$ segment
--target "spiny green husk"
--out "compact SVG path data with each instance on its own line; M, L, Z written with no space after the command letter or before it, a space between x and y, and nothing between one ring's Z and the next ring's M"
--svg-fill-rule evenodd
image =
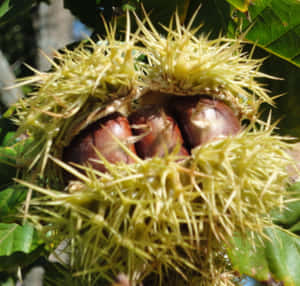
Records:
M69 144L71 139L81 130L97 119L108 114L112 108L118 109L122 102L129 100L128 95L136 93L137 84L136 82L140 71L135 68L135 59L139 53L135 51L134 36L128 33L124 42L115 40L115 28L111 27L105 40L100 39L97 44L90 40L88 45L82 44L73 51L65 49L62 53L56 52L57 65L53 60L53 70L49 72L41 72L34 70L36 75L22 80L20 84L34 83L35 91L27 98L19 101L16 105L17 116L15 120L19 127L18 133L31 135L34 139L34 144L26 151L31 155L30 168L36 165L43 174L50 154L60 157L62 149Z
M180 95L206 94L220 99L231 105L239 116L258 124L257 111L261 102L273 103L262 86L254 80L258 77L268 77L258 71L261 61L250 59L242 52L240 42L222 38L211 40L204 36L197 37L191 27L182 28L175 17L176 26L174 31L171 22L166 39L159 35L147 17L146 25L138 20L139 30L131 36L128 27L124 42L116 41L113 28L108 29L108 37L98 44L90 42L89 50L82 46L74 50L56 54L60 64L54 64L53 71L43 73L36 71L36 75L23 81L35 83L36 89L31 96L19 102L16 107L19 133L26 133L33 137L33 144L25 151L31 160L25 172L27 180L35 169L45 175L44 187L40 187L34 182L21 182L41 194L30 202L30 218L41 231L55 244L66 239L70 241L71 267L77 276L85 276L88 285L97 285L98 278L110 281L121 272L126 272L135 283L154 274L164 285L171 285L174 270L181 279L178 285L186 285L186 280L197 280L196 285L233 285L222 273L227 271L224 246L235 231L256 233L271 223L268 213L273 207L282 207L288 181L287 166L292 163L285 151L290 147L283 139L272 134L273 129L269 126L256 129L253 124L236 136L223 139L194 149L191 156L180 161L175 152L164 157L141 160L135 157L136 164L127 165L122 163L114 165L104 162L108 172L103 174L84 166L85 175L56 159L62 157L63 148L69 144L73 137L92 122L120 108L124 108L126 116L134 104L141 104L144 94L158 96L162 93ZM57 178L56 170L62 169L70 172L79 179L64 189L53 190L52 180ZM141 53L147 57L147 63L136 60Z
M202 179L195 179L195 187L200 186L204 189L203 200L207 203L206 207L210 217L210 226L216 238L222 239L222 235L231 237L237 229L243 232L250 230L263 233L263 228L269 223L267 214L278 205L283 205L288 179L287 168L293 164L292 160L286 151L290 147L278 136L271 135L272 128L262 129L260 130L245 130L233 138L228 137L222 140L213 142L204 147L194 149L190 168L206 174L209 177ZM234 222L234 226L230 228L230 224ZM234 220L230 219L235 216Z
M65 50L61 53L57 52L56 56L59 63L53 62L53 70L49 72L40 72L35 70L35 75L27 79L22 80L20 84L34 83L36 89L29 98L20 101L16 106L17 114L16 121L19 126L19 133L25 133L31 135L34 139L34 145L26 152L31 159L29 165L31 169L34 165L43 174L50 154L60 158L62 149L70 143L71 139L89 124L113 111L122 107L126 110L131 108L132 102L147 92L160 92L169 94L184 95L206 94L223 100L233 107L239 117L258 121L257 112L259 105L263 102L274 104L265 89L256 79L268 76L258 71L262 61L252 59L242 51L241 41L221 38L210 41L206 35L195 36L196 31L191 28L192 22L187 28L181 27L177 16L175 30L171 21L167 36L163 37L155 29L146 15L148 28L138 19L138 30L131 35L129 20L124 42L115 39L115 27L107 28L107 39L100 39L98 44L90 41L88 50L84 44L73 51ZM147 63L136 60L142 53L147 59ZM161 93L154 95L160 97ZM56 177L55 172L51 177Z
M127 273L133 281L137 282L151 273L157 273L162 282L167 279L164 274L168 269L175 270L186 279L192 279L185 276L187 271L193 271L202 277L204 285L221 285L213 280L217 277L214 273L225 265L224 246L236 231L245 233L249 232L262 234L264 227L272 224L268 214L271 209L283 206L288 180L286 169L292 159L283 151L289 147L281 138L271 134L271 127L259 130L246 130L234 137L229 137L206 145L194 150L192 156L186 160L178 162L178 158L173 153L165 157L140 160L131 165L121 164L113 165L104 160L108 173L102 174L88 167L84 167L88 175L80 175L81 181L69 185L66 193L44 189L25 183L33 189L45 195L31 203L31 216L37 225L47 222L51 224L57 240L64 239L73 240L76 247L71 254L75 269L79 269L81 274L101 276L101 278L112 279L120 272ZM56 163L77 175L76 171L67 165L54 159Z
M210 41L206 35L195 36L200 27L195 29L191 28L193 22L193 18L187 27L183 27L180 23L178 15L175 15L175 25L171 19L169 27L164 27L167 32L167 37L162 37L157 31L146 14L146 25L137 18L142 34L139 39L145 47L145 53L151 64L145 69L148 73L144 81L146 86L151 86L152 90L180 95L187 95L202 94L211 95L225 101L234 108L235 112L240 112L240 116L246 118L251 118L255 117L260 103L265 102L273 104L272 99L268 96L267 91L263 86L256 81L256 78L265 77L273 78L258 71L263 60L252 59L242 51L242 41L229 39L221 37Z

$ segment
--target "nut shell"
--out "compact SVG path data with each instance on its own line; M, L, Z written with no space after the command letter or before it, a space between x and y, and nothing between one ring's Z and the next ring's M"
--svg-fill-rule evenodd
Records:
M178 155L183 156L187 156L188 152L183 145L184 142L182 137L181 132L176 122L171 116L166 114L162 107L158 107L150 105L152 106L147 106L130 115L129 120L133 128L133 134L139 136L144 134L144 136L140 139L135 144L138 155L142 158L147 158L155 156L163 157L167 153L171 153L179 143L180 147Z
M187 140L191 148L195 147L220 138L236 134L241 130L241 125L239 120L230 107L220 100L205 96L190 96L192 97L177 98L173 103L173 109L184 136L185 140Z
M131 129L127 118L118 113L114 113L94 123L78 135L74 139L69 146L65 149L63 159L67 162L73 162L81 165L89 163L93 168L103 172L106 171L105 166L94 160L99 160L99 157L96 152L95 149L106 159L111 163L124 162L129 164L134 162L133 158L123 150L118 141L119 140L129 148L135 154L135 149L134 144L128 144L128 138L132 137Z

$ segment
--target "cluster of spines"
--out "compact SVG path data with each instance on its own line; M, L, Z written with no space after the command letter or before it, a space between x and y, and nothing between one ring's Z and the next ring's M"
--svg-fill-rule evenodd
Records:
M31 155L30 168L37 165L42 174L47 164L50 154L57 156L62 154L52 151L64 147L81 130L75 126L84 127L105 114L104 109L112 105L110 111L124 105L131 105L131 99L139 98L141 89L180 95L206 94L220 99L231 105L242 118L257 119L257 109L262 102L273 103L264 87L255 79L268 76L258 71L262 61L249 58L242 50L241 41L222 38L211 40L206 36L196 36L197 29L192 29L193 18L186 28L180 25L178 16L175 16L175 30L172 21L166 30L167 36L163 37L156 31L146 14L146 25L137 18L138 28L135 33L130 33L130 21L128 20L124 41L116 40L116 27L112 25L106 26L107 34L107 39L99 39L98 44L90 40L88 45L84 44L72 51L66 49L62 52L56 52L56 61L50 60L54 68L49 72L40 72L34 69L35 75L21 81L20 85L31 83L35 84L35 88L30 97L20 101L16 106L17 114L16 122L20 126L19 133L28 134L34 138L34 146L28 151ZM136 60L142 53L147 59L147 63ZM112 103L119 100L120 104L116 107Z
M130 165L122 164L114 165L104 162L108 172L104 174L87 167L82 167L86 175L81 174L75 169L55 159L55 164L70 172L82 182L69 185L66 193L38 187L31 183L21 182L44 195L32 201L32 220L42 228L51 231L58 240L69 238L77 247L71 250L71 265L82 270L79 274L104 278L108 280L120 272L127 272L132 279L138 281L151 272L156 272L163 282L163 273L169 269L173 269L186 279L184 271L189 268L201 274L203 285L220 285L224 282L212 282L213 277L220 269L224 270L224 246L235 231L262 230L268 222L267 212L282 203L288 178L285 170L290 161L285 151L289 147L282 139L271 134L272 128L258 130L249 128L238 135L217 141L195 149L189 158L180 162L174 153L161 158L154 158L143 161L136 158L136 164ZM258 71L261 61L247 58L241 51L240 42L222 38L210 41L206 36L196 37L196 30L192 30L191 24L186 28L180 26L177 16L175 30L171 21L166 39L157 33L146 15L146 25L138 20L138 32L131 36L128 26L124 42L116 41L113 27L108 34L107 40L102 40L97 44L90 41L90 50L83 47L57 55L58 64L53 61L53 71L46 73L36 71L36 75L22 82L29 83L36 82L37 91L17 105L19 132L33 136L34 142L28 151L35 155L29 169L37 163L43 173L51 154L58 158L64 146L82 129L96 118L116 108L115 102L126 105L131 100L126 97L140 88L184 96L204 93L222 99L238 110L242 118L248 118L255 121L258 107L261 102L273 103L262 86L255 81L255 77L267 77ZM148 58L148 63L136 61L135 53L143 53ZM45 222L50 222L46 228L42 226ZM142 43L143 47L137 46L136 41ZM206 279L207 269L211 278Z
M48 72L40 72L31 68L36 74L31 77L22 79L19 85L34 84L33 92L25 99L21 99L16 106L16 122L19 126L18 133L32 136L34 140L30 150L26 150L31 156L29 170L36 165L43 175L50 154L58 155L53 150L63 148L80 129L74 127L74 123L82 128L91 123L93 119L90 115L94 114L100 116L97 111L108 112L102 110L106 107L113 104L113 100L120 100L129 94L135 88L139 73L135 66L136 56L134 35L127 33L124 42L115 40L115 27L107 27L108 36L106 40L100 39L97 44L91 40L86 44L82 44L73 51L65 49L61 52L56 52L56 59L51 61L53 69Z
M230 245L230 239L235 232L263 233L263 228L271 224L268 212L282 203L286 194L285 187L288 182L288 174L284 171L292 161L284 151L289 146L279 137L271 135L271 129L251 131L246 130L234 137L229 137L195 149L191 157L184 161L178 162L178 158L174 153L161 158L157 157L145 160L139 160L133 165L121 164L113 165L107 161L103 161L109 173L102 173L87 166L82 168L86 175L60 161L53 159L57 164L78 176L81 181L69 185L67 194L37 187L31 184L25 183L31 188L46 195L47 200L43 197L37 200L38 209L32 208L33 221L35 212L39 217L43 208L49 217L49 222L55 222L54 229L57 228L60 239L73 237L78 248L73 254L73 258L77 258L80 249L80 259L76 261L75 269L80 269L92 276L101 273L102 278L111 278L121 272L128 273L131 279L138 273L137 281L153 272L164 278L163 273L169 269L174 269L186 280L185 272L188 268L205 277L208 270L211 275L224 266L224 245ZM50 204L56 209L51 212L48 208Z
M234 40L222 37L210 41L207 35L195 36L201 26L192 30L193 18L191 19L189 24L185 27L180 24L179 15L174 16L175 21L171 20L169 27L165 27L168 36L163 37L155 28L146 14L146 25L137 18L138 23L142 33L139 39L145 47L144 50L150 63L146 70L148 73L144 80L146 86L151 86L152 89L162 92L180 95L187 95L204 94L211 95L225 101L241 114L241 117L254 119L258 110L259 105L263 102L273 104L272 99L268 95L268 91L260 84L255 79L264 77L273 78L258 71L263 61L262 60L250 58L242 49L242 40Z

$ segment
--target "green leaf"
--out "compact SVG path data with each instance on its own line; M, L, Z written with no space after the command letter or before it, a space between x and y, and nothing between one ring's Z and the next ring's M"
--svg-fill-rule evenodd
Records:
M241 12L245 12L247 11L251 0L227 0L227 2L228 2L237 9L241 11Z
M20 252L29 253L35 249L39 244L36 233L33 227L29 224L24 224L23 226L13 223L10 224L0 223L0 256L8 256L16 252Z
M0 18L4 15L9 11L9 1L11 0L5 0L0 6Z
M260 281L268 280L270 275L270 270L268 266L268 262L265 256L265 249L263 245L258 241L256 241L255 246L256 249L254 250L252 245L248 239L242 236L236 235L233 239L232 244L228 250L228 254L232 264L233 269L237 271L241 274L247 275L256 279Z
M296 224L300 222L300 182L298 182L291 186L288 191L291 192L292 196L291 198L295 200L287 205L285 211L275 210L272 212L272 216L274 223L275 223L282 226L286 228L292 228L294 224Z
M6 133L1 143L2 146L9 146L15 143L16 142L15 139L15 131L10 131Z
M7 164L7 165L15 167L16 165L16 161L15 163L17 153L15 148L14 147L6 146L4 147L0 147L0 163Z
M17 185L11 185L13 186L7 188L4 190L0 191L0 218L2 218L6 216L14 214L18 205L25 200L26 196L26 190L23 186Z
M237 235L233 238L233 242L231 246L228 250L228 254L234 270L238 271L240 274L244 274L254 278L260 281L269 281L272 279L283 282L285 286L300 286L300 237L279 228L267 228L265 232L269 239L260 239L255 241L255 248L249 238L247 238Z
M237 235L231 248L228 252L234 268L241 273L252 277L260 281L268 281L271 277L277 280L285 282L285 285L300 285L300 275L296 267L300 267L300 237L291 233L300 233L300 201L295 200L289 203L284 211L276 210L272 211L273 222L289 230L289 233L282 228L270 228L266 229L266 233L270 240L264 239L262 243L259 239L255 241L255 251L253 245L249 242L248 238ZM292 199L300 199L300 182L294 184L288 189Z
M240 33L247 31L246 35L246 39L271 53L272 53L300 67L300 1L296 0L256 0L249 8L247 15L246 15L238 11L230 25L232 33L232 26L234 31ZM232 34L231 34L231 36L237 36Z
M32 138L24 138L26 139L15 138L14 133L12 132L7 132L4 136L0 142L5 146L0 146L0 189L11 183L13 178L16 176L16 168L25 162L28 158L23 155L24 151L31 146ZM21 158L22 162L19 162ZM2 134L1 130L0 134Z

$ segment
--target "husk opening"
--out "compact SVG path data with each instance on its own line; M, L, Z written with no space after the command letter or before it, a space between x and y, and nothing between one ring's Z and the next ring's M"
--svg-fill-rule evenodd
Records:
M107 39L100 39L97 44L90 40L88 45L83 45L72 51L66 49L61 53L57 51L56 58L58 63L51 61L53 65L53 70L49 72L40 72L34 69L36 75L22 80L19 85L34 84L35 90L29 97L17 103L15 120L19 127L19 134L27 134L33 137L35 142L31 149L26 151L31 158L28 169L36 167L42 175L48 163L49 154L61 158L62 149L69 144L72 138L94 121L116 110L123 108L127 111L146 92L150 92L159 101L160 94L187 95L205 94L223 100L233 108L241 119L247 118L253 121L259 120L257 114L258 108L263 101L273 105L273 100L268 96L267 91L256 79L269 76L258 71L263 60L251 59L242 49L242 41L222 38L210 40L204 35L196 36L197 29L192 29L192 20L187 27L180 26L178 16L175 16L175 28L172 19L167 29L167 36L163 37L156 31L146 13L146 25L137 18L138 28L134 34L130 32L129 14L124 42L116 40L116 26L106 26L107 32ZM148 63L138 60L140 55L146 56ZM57 177L57 173L51 176Z
M83 45L75 50L56 54L59 64L53 63L53 71L43 73L36 71L36 75L20 83L35 83L36 89L29 98L24 99L16 105L19 134L27 134L33 137L33 144L25 151L29 162L24 176L29 182L19 181L41 195L30 201L30 218L41 231L51 235L51 241L57 243L65 239L70 240L71 267L79 277L83 276L91 286L98 279L111 281L121 272L127 273L135 284L154 272L161 284L172 282L172 273L176 272L183 286L187 279L196 280L199 285L234 285L230 275L222 282L222 273L228 270L224 247L236 231L244 233L263 233L263 228L271 224L268 212L275 207L283 207L288 181L287 166L291 164L291 159L286 152L290 145L284 139L273 134L273 128L266 122L260 129L254 126L259 122L257 112L261 102L273 103L264 87L255 81L258 77L269 77L258 71L262 61L251 59L243 52L240 40L235 41L223 38L210 40L205 36L197 36L190 23L186 28L180 26L177 15L167 29L167 37L159 35L146 15L146 25L137 19L139 30L132 35L127 27L125 42L116 41L114 27L108 28L108 36L97 43L90 41L88 50ZM96 120L123 107L126 113L132 106L142 104L145 91L159 97L162 93L170 95L187 95L206 94L224 101L234 108L241 119L250 119L251 125L236 136L222 139L194 149L190 157L179 162L175 151L162 158L156 157L128 165L122 163L114 165L104 160L108 173L101 173L86 166L82 166L86 174L79 173L77 169L60 161L63 150L80 131ZM64 189L53 190L52 180L56 180L64 169L79 179ZM44 183L47 187L40 187L27 175L36 171L47 178ZM147 57L148 63L136 60L141 53Z

